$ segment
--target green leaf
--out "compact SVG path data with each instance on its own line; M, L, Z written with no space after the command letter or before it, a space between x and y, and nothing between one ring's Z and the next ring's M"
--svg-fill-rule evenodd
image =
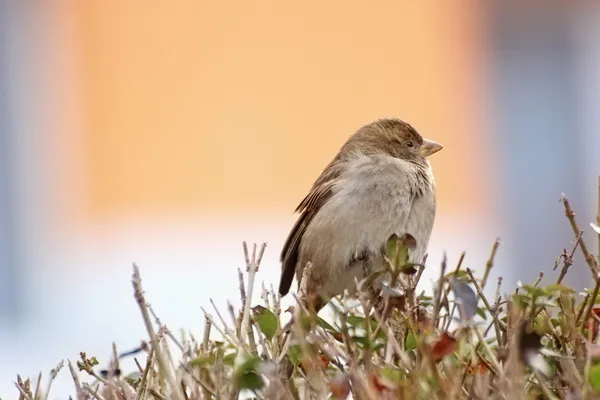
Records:
M356 329L357 328L365 329L366 327L367 320L363 317L351 315L352 316L348 316L346 321L347 325L351 327ZM378 322L376 320L369 318L368 320L370 327L371 333L372 333L376 330L378 326ZM383 330L379 331L383 333Z
M382 376L396 383L400 383L405 377L405 374L401 371L396 369L388 368L383 368L381 371Z
M386 274L389 270L387 267L382 269L375 271L370 274L365 278L360 281L360 287L363 288L371 286L376 280Z
M301 349L299 345L290 345L288 350L288 354L294 366L296 366L299 364L300 360Z
M276 332L279 327L279 323L278 319L272 311L264 307L260 306L253 307L254 319L257 323L261 332L270 340L272 339Z
M487 308L485 307L478 307L476 311L477 315L479 315L482 319L487 320L487 316L486 314Z
M540 314L536 316L534 326L534 331L541 336L552 333L552 328L550 324L545 316L541 314Z
M257 390L262 388L264 384L262 378L258 373L254 372L249 372L244 374L239 377L236 383L238 388L241 389Z
M515 300L523 309L531 303L531 298L530 300L529 296L522 294L518 293L514 295L513 296L513 300Z
M326 321L320 317L317 317L317 320L319 324L320 325L326 330L330 332L337 333L338 331L331 325Z
M461 361L454 353L445 357L446 363L448 363L450 366L455 367L461 366L463 365Z
M590 368L589 375L589 381L591 385L595 391L600 393L600 363L597 363Z
M399 238L396 234L392 234L386 243L386 254L389 259L393 261L397 251L397 246Z
M239 389L261 389L264 383L261 377L257 372L257 370L261 362L261 359L257 357L250 357L235 369L232 376L235 387Z
M235 358L237 354L236 352L232 352L234 353L230 353L222 357L224 358L222 360L224 365L233 366L235 361Z
M564 285L560 284L552 284L550 285L545 287L546 292L555 293L557 292L562 293L576 293L576 291Z
M415 238L408 234L404 234L400 239L396 234L393 234L388 240L386 244L386 252L387 256L392 263L395 268L403 268L408 261L409 257L409 249L413 249L416 247L416 243Z
M380 341L374 340L376 341L371 341L368 337L360 336L351 336L351 342L358 344L360 348L375 351L383 347L384 344Z
M545 292L544 288L536 287L532 285L524 284L526 285L522 285L522 289L528 293L533 297L538 297L547 295L546 294L546 290Z
M461 280L465 280L470 281L470 278L467 272L463 270L460 270L455 273L455 271L448 273L444 276L444 281L445 281L452 278Z
M413 333L409 331L406 337L405 346L406 351L411 351L417 348L417 344L416 339Z
M140 379L138 375L140 374L136 374L132 373L124 377L124 380L133 387L136 389Z
M214 363L214 357L211 353L210 355L206 355L200 356L190 361L190 365L194 367L201 367L206 365L210 365Z

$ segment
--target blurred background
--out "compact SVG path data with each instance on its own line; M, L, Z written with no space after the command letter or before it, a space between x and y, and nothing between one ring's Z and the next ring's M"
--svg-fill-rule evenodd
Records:
M0 397L14 398L16 373L35 378L41 369L45 376L63 358L77 359L80 351L97 356L102 364L107 364L113 339L124 352L147 337L130 286L132 263L139 265L149 301L162 319L174 332L184 327L199 336L204 323L201 306L208 307L212 297L221 308L229 300L239 307L237 269L244 265L241 241L269 243L258 279L276 287L279 275L278 253L296 216L292 212L345 139L362 125L380 117L393 116L408 120L426 137L444 144L444 150L431 158L438 187L438 210L425 282L435 279L444 251L453 266L462 250L467 252L465 265L481 271L496 237L502 238L492 277L504 276L504 292L511 291L518 280L533 280L543 270L549 283L555 279L554 260L574 240L558 197L566 192L584 229L595 218L600 155L600 3L554 1L387 1L371 4L355 1L292 3L278 1L209 3L205 1L169 3L58 0L53 2L0 0ZM587 268L578 253L569 283L581 290L589 284ZM73 388L65 369L55 383L52 398L67 398ZM591 249L598 248L591 234L585 233Z

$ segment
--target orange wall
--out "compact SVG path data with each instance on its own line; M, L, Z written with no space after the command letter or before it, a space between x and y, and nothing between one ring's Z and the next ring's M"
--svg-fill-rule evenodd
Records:
M355 1L291 2L276 0L220 2L197 1L157 2L98 0L69 3L75 13L79 43L79 85L83 98L85 149L85 214L89 217L116 216L134 212L160 212L204 210L293 209L345 138L361 125L381 116L399 116L413 123L424 135L445 145L445 150L432 158L438 183L441 210L472 212L483 206L471 193L486 193L477 169L480 128L481 23L476 1L389 1L369 4Z

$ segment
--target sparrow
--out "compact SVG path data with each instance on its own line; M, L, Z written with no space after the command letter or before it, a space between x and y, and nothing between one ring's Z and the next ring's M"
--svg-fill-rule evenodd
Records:
M363 126L350 137L314 183L310 191L294 211L300 215L290 232L281 252L282 271L278 290L282 297L288 293L295 275L300 286L304 269L310 261L312 267L306 287L316 300L313 305L316 312L324 306L329 299L347 291L351 296L356 294L355 279L360 279L369 273L384 267L386 243L394 233L399 237L408 233L416 239L416 247L410 252L409 262L420 263L425 255L433 226L436 212L436 189L431 167L427 157L443 149L440 144L423 138L408 122L394 118L384 118Z

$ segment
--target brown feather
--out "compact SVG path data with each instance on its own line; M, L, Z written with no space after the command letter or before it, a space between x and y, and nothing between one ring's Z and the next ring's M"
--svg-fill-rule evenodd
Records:
M280 259L282 263L282 275L280 281L279 292L282 297L289 292L296 270L298 261L299 249L303 234L313 218L320 209L333 194L333 187L342 170L342 166L337 157L323 171L319 177L315 182L309 193L298 206L295 211L302 213L293 227L283 247Z

